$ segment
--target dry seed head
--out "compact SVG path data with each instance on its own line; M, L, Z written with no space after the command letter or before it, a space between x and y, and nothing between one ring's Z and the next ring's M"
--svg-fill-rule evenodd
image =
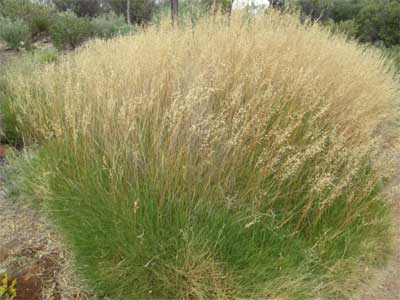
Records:
M182 179L186 187L170 187L185 190L197 186L197 190L213 195L236 195L235 199L256 197L262 189L268 190L263 179L270 175L280 184L307 171L307 184L313 193L322 193L328 189L333 202L348 186L354 187L355 179L366 157L378 154L383 141L374 138L383 122L392 119L394 100L398 95L397 84L386 71L378 54L360 47L339 37L333 37L317 25L303 26L294 16L271 14L264 16L257 16L245 22L240 15L233 14L228 24L225 19L201 20L194 28L190 25L177 30L163 23L158 27L151 27L132 36L117 38L109 42L95 40L72 55L65 57L58 63L37 71L32 77L18 76L12 85L16 96L13 108L18 114L17 120L27 140L62 139L67 136L76 141L82 135L86 150L101 143L109 164L110 176L121 176L119 164L128 165L132 174L148 173ZM375 164L375 168L385 171L392 162L387 159ZM359 197L370 189L366 187Z

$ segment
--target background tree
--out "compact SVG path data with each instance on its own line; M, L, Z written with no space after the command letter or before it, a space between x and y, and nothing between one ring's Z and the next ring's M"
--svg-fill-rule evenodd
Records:
M339 1L335 0L337 1L332 1L332 3L329 8L329 17L335 21L336 22L340 22L350 20L356 18L361 9L365 6L367 1L365 0L353 0Z
M129 24L131 24L130 9L130 0L127 0L127 9L126 7L127 22Z
M301 13L309 17L314 20L319 19L319 20L328 18L328 12L327 14L328 6L328 2L325 0L299 0L298 4L299 10L300 8Z
M118 15L122 15L128 20L132 23L141 24L146 23L150 21L152 17L156 7L154 0L130 0L129 6L129 10L127 9L128 5L127 0L104 0L104 6L108 7ZM129 11L129 16L127 15Z
M212 12L213 13L217 13L215 12L220 11L223 13L230 13L232 8L232 5L234 0L203 0L201 1L200 1L207 10Z
M97 16L104 12L103 8L102 1L98 0L84 0L86 1L78 0L53 0L53 4L55 5L58 10L63 11L71 10L72 11L78 16L87 16L92 17Z
M318 19L321 22L330 25L335 29L346 33L362 42L371 43L382 46L389 47L400 45L400 0L347 0L298 0L297 5L303 16L307 16L314 20Z
M178 22L179 4L178 0L171 0L171 13L172 23L175 24Z
M400 0L391 0L389 1L371 1L362 9L357 17L357 21L359 30L359 37L362 42L368 42L373 43L382 42L387 47L389 47L400 44Z

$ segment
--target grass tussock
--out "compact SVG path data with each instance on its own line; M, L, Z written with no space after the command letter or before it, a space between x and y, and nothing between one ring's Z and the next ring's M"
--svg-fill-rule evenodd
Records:
M266 16L202 19L195 27L182 25L179 30L163 24L149 28L133 36L92 42L74 54L38 70L31 76L15 76L11 83L13 91L12 107L25 143L39 143L44 146L33 161L30 185L33 192L40 191L46 205L72 246L81 270L99 292L118 299L338 299L347 298L365 274L365 266L378 266L384 262L388 254L389 228L388 206L381 194L385 170L371 164L380 147L379 128L383 120L390 118L397 85L385 69L383 60L372 50L362 51L358 46L315 25L302 26L295 17L270 13Z

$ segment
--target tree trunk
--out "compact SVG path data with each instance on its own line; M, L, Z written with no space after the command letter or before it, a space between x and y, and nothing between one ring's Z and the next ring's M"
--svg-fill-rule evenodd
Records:
M217 14L218 10L217 1L215 0L213 0L212 8L212 12L214 16Z
M172 24L175 25L178 23L178 0L171 0L171 12Z
M127 0L127 6L126 10L127 9L126 13L127 17L127 23L130 24L131 24L130 9L130 0Z

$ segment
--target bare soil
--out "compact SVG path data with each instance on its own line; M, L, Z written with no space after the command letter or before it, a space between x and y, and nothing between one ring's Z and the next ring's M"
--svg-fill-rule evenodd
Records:
M374 281L370 283L369 287L367 286L358 297L357 300L400 300L400 191L399 187L400 183L400 175L397 175L390 187L392 189L393 209L393 216L394 222L393 226L394 234L394 254L391 260L387 266L377 274Z
M73 262L53 227L38 211L22 203L15 203L8 197L4 187L4 178L0 178L0 277L7 271L10 281L17 278L17 295L16 300L78 300L95 299L91 294L85 291L81 281L73 271Z

